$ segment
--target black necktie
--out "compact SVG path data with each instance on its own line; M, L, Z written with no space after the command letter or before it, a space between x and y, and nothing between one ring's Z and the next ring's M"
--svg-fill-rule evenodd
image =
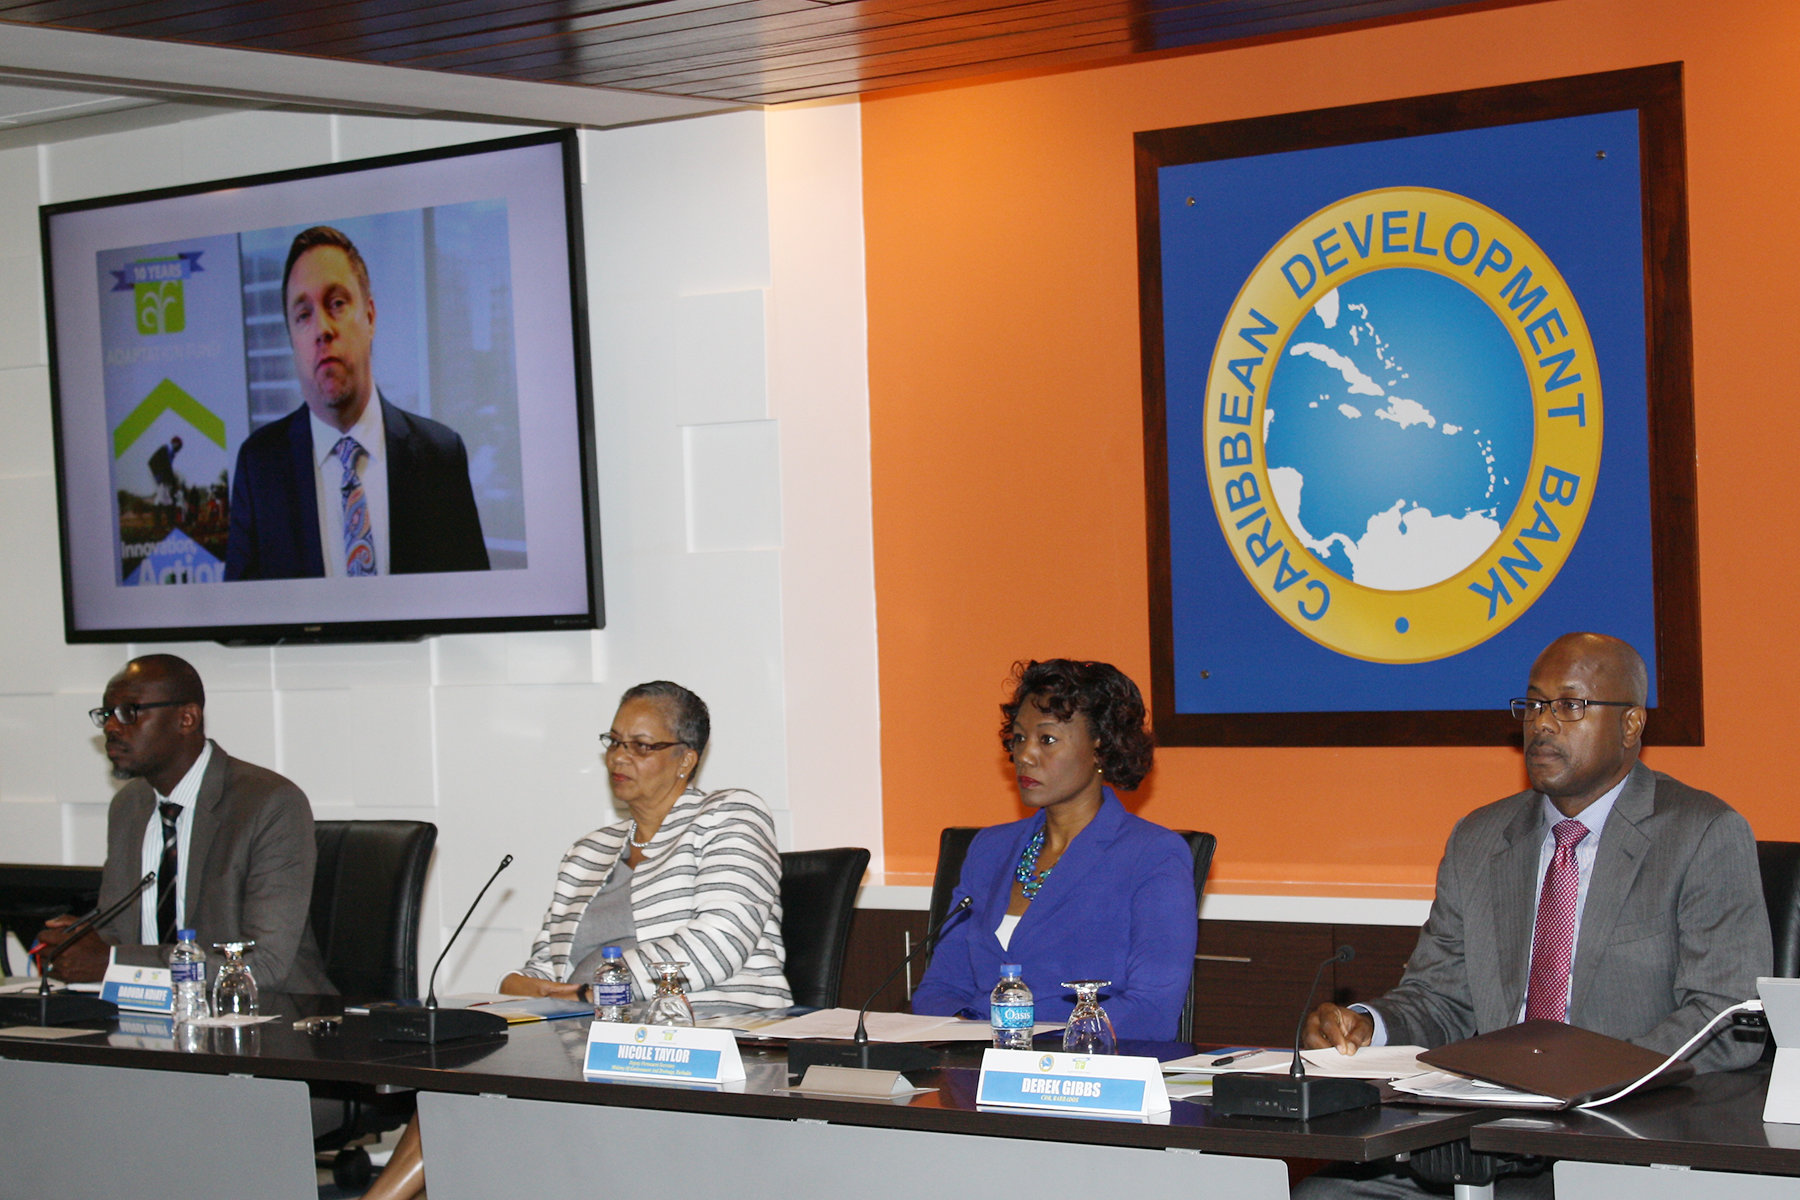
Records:
M159 806L163 827L163 849L157 877L157 926L159 942L165 944L175 943L177 933L178 839L176 821L184 806L165 800Z

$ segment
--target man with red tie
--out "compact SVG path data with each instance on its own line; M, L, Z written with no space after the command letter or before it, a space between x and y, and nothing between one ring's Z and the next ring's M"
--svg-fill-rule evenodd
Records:
M1529 790L1478 809L1457 823L1440 864L1433 906L1401 982L1385 996L1366 1005L1321 1004L1307 1019L1305 1045L1351 1053L1363 1045L1410 1044L1436 1047L1531 1019L1560 1020L1670 1054L1723 1009L1755 995L1757 976L1772 973L1771 938L1753 834L1747 822L1716 796L1697 790L1639 763L1648 697L1646 665L1631 645L1611 636L1574 632L1555 640L1533 664L1526 696L1511 702L1522 727ZM1689 1057L1699 1071L1733 1069L1756 1060L1761 1042L1735 1039L1728 1029L1710 1036Z
M1323 1004L1307 1020L1307 1043L1349 1051L1373 1043L1442 1045L1529 1019L1560 1020L1670 1053L1725 1007L1755 995L1757 977L1772 971L1771 940L1752 833L1747 822L1721 800L1645 767L1638 760L1646 721L1647 679L1643 660L1627 643L1604 635L1581 633L1562 636L1538 657L1525 698L1516 699L1531 790L1480 808L1457 823L1440 866L1433 908L1399 986L1378 1001L1351 1009ZM1761 1045L1724 1034L1706 1040L1690 1057L1700 1070L1741 1067L1757 1058Z

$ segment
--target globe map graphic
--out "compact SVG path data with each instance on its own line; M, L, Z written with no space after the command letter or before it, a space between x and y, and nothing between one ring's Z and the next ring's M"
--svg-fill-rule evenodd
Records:
M1523 491L1534 442L1531 388L1516 345L1496 314L1460 282L1430 271L1393 267L1358 276L1322 296L1296 327L1272 373L1265 408L1265 441L1271 489L1289 526L1324 566L1359 585L1383 591L1404 591L1439 584L1474 562L1493 544Z

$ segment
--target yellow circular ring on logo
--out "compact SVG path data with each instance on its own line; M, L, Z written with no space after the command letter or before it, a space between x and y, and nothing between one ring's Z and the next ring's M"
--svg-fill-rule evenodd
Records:
M1520 617L1550 585L1579 538L1596 484L1602 445L1602 397L1596 353L1584 317L1566 281L1543 250L1508 218L1467 197L1436 189L1395 186L1340 199L1301 221L1272 248L1245 282L1221 330L1208 374L1204 424L1209 494L1224 536L1247 579L1274 611L1306 637L1348 656L1376 662L1423 662L1450 656L1487 641ZM1482 300L1510 333L1530 383L1534 430L1530 466L1518 502L1487 549L1469 566L1430 586L1397 592L1356 584L1326 566L1303 544L1281 512L1270 484L1265 442L1267 388L1298 323L1328 291L1362 275L1391 268L1423 269L1457 281Z

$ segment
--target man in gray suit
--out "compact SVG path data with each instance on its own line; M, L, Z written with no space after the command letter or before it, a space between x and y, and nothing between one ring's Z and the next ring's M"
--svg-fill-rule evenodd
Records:
M1638 760L1646 720L1647 682L1643 659L1624 641L1595 634L1570 634L1548 646L1533 667L1527 697L1513 704L1523 721L1526 768L1533 789L1483 807L1458 822L1440 865L1433 908L1399 986L1368 1006L1321 1005L1307 1020L1308 1046L1335 1045L1346 1054L1375 1041L1436 1047L1523 1020L1533 973L1534 930L1543 881L1554 857L1553 825L1576 817L1589 832L1575 850L1581 873L1572 965L1554 1018L1670 1053L1725 1007L1755 995L1756 977L1772 970L1771 941L1752 832L1747 822L1722 801L1645 767ZM1706 1040L1690 1057L1701 1070L1736 1068L1755 1060L1761 1045L1723 1035Z
M90 714L105 734L105 747L116 776L132 780L116 793L109 810L107 855L99 897L102 908L116 902L150 870L160 879L111 922L82 938L59 958L54 973L74 982L101 978L109 960L158 965L167 958L176 928L192 928L210 956L212 943L250 939L257 943L248 961L262 987L285 992L333 993L308 919L316 856L312 815L305 795L289 780L264 769L232 758L204 735L204 686L191 665L176 656L159 654L135 659L107 684L102 707ZM54 918L43 939L53 946L72 918Z
M1749 823L1722 801L1643 766L1638 760L1647 716L1647 673L1640 655L1620 639L1578 632L1552 642L1532 667L1527 696L1512 703L1522 722L1525 765L1533 789L1480 808L1457 823L1439 868L1433 907L1401 981L1390 993L1366 1006L1321 1005L1307 1018L1305 1044L1349 1053L1370 1044L1444 1045L1536 1017L1561 1020L1666 1053L1672 1052L1722 1009L1755 995L1757 977L1772 971L1771 937ZM1742 1067L1759 1057L1760 1042L1735 1040L1728 1030L1704 1041L1690 1057L1700 1071ZM1560 911L1553 902L1559 842L1566 843L1568 902Z

